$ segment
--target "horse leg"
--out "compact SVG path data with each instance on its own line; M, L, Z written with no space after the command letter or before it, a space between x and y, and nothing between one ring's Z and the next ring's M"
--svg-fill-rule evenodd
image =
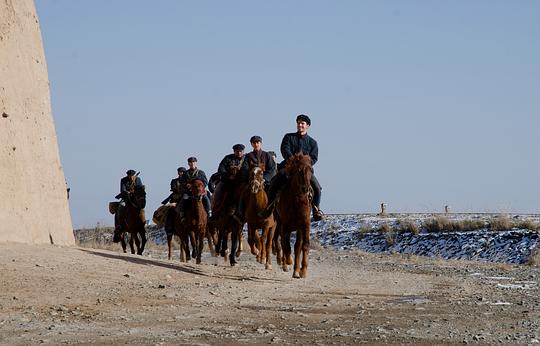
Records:
M294 255L295 253L294 261L293 274L293 278L300 278L300 261L302 253L303 238L304 236L303 232L299 231L297 231L296 235L296 239L294 247Z
M272 270L272 261L271 257L272 253L271 252L272 250L273 238L275 230L274 231L275 226L271 226L266 228L264 232L265 236L263 245L266 247L264 255L266 260L265 269L270 270Z
M143 224L139 232L141 238L141 242L140 247L138 254L141 255L143 254L146 242L147 242L146 233L144 226Z
M253 228L252 225L248 224L248 241L251 251L252 254L258 258L259 252L256 245L255 234L256 236L256 229Z
M257 257L257 261L262 264L263 262L264 264L264 255L265 251L264 249L266 245L265 246L264 228L262 228L261 231L261 235L259 238L259 230L255 230L255 241L257 245L257 252L258 250L259 254Z
M308 264L310 245L310 230L308 229L302 231L303 235L302 250L302 264L300 272L300 277L302 278L306 278L307 276L308 268Z
M191 256L192 258L196 258L197 256L197 241L196 237L195 232L191 231L189 233L189 237L192 248L192 252Z
M214 237L213 235L208 228L207 229L205 232L205 236L207 240L209 251L210 251L212 256L215 257L217 256L217 252L215 250L215 246L216 242Z
M123 253L127 253L126 248L127 248L127 244L125 238L125 233L122 233L120 236L120 241L123 251Z
M288 272L286 271L290 271L288 266L292 264L291 254L290 237L290 233L286 233L282 227L282 229L281 240L283 252L282 267L283 271Z
M241 226L239 226L238 245L236 253L236 257L240 257L243 251L243 238L244 240L243 233L243 225Z
M180 234L178 237L180 248L180 258L179 256L180 262L186 262L186 252L184 246L184 240L182 236Z
M136 249L136 253L139 254L140 250L140 246L141 244L138 236L138 232L136 231L132 233L131 234L131 239L133 239L134 240Z
M171 233L167 233L167 237L168 253L168 260L170 261L172 258L172 242L173 234Z
M130 237L129 244L131 249L131 253L134 254L136 253L134 245L134 241L135 241L134 237L132 233L130 233Z
M202 254L204 246L204 238L205 232L203 231L204 232L199 232L197 235L197 247L198 249L197 254L197 258L196 263L199 264L202 262Z
M230 266L234 266L238 263L235 259L236 252L239 240L238 230L234 228L236 227L232 227L231 238L231 252L229 256Z

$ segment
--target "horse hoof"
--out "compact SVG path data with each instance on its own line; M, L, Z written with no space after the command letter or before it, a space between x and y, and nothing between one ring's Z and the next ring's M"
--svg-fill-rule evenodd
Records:
M300 278L306 278L307 276L307 271L301 271L300 274Z
M272 265L268 264L266 264L265 269L268 270L272 270Z
M293 274L293 278L300 278L301 277L299 272L295 271Z
M237 265L237 262L232 262L230 263L231 267L233 267Z
M282 269L284 272L288 272L289 270L288 266L283 266Z
M196 262L196 264L201 264L202 260L201 262L201 259L197 259Z

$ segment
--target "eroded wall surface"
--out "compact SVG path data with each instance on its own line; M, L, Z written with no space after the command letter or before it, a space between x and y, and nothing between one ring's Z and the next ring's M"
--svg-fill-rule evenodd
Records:
M0 241L11 241L29 243L51 243L65 245L74 244L71 220L66 193L66 185L60 160L57 139L51 109L48 76L41 35L40 26L33 0L0 0L0 205Z

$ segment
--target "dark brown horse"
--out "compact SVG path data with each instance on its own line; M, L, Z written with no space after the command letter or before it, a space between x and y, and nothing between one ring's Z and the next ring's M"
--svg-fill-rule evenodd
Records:
M126 252L126 245L125 234L126 232L130 234L129 244L131 249L131 253L134 254L142 255L146 242L144 209L146 204L146 194L144 186L136 186L134 191L129 194L124 206L119 206L124 210L117 210L120 214L119 218L120 228L114 230L113 242L121 242L124 253Z
M178 237L180 248L180 261L183 262L189 261L191 258L188 244L189 240L185 233L176 210L176 204L172 203L171 205L168 205L169 209L168 209L164 227L167 236L168 254L168 259L171 260L172 258L173 244L173 237L176 236ZM194 244L194 238L191 243Z
M277 211L279 216L281 231L282 246L284 254L284 261L282 261L282 267L284 271L289 271L288 265L292 264L290 239L292 232L296 231L296 240L294 248L295 253L293 278L303 278L307 277L310 241L311 185L312 168L310 156L300 152L290 157L287 162L285 169L288 177L286 186L282 190L277 206Z
M215 251L227 260L228 248L228 239L230 233L231 241L231 250L229 256L230 265L233 266L237 264L236 259L242 251L242 233L243 225L239 225L233 217L232 212L238 203L241 194L244 187L244 185L240 180L239 174L240 166L235 166L230 169L231 176L237 178L225 183L220 183L216 189L212 203L212 210L216 223L216 227L218 231L218 238L215 247Z
M246 207L246 216L248 227L248 242L251 249L251 253L255 255L259 263L265 263L265 268L271 270L272 266L271 254L272 250L272 243L276 224L273 215L267 218L259 217L258 213L265 209L268 204L268 200L267 195L264 189L264 164L249 167L249 182L247 187L244 192L244 199ZM261 237L258 232L259 229L262 230Z
M191 195L188 201L188 205L185 206L185 219L181 226L182 226L187 234L195 240L192 244L194 248L193 257L196 257L196 263L200 265L202 253L204 246L204 239L207 233L207 220L208 216L204 208L202 200L206 193L205 187L202 181L196 179L191 185Z

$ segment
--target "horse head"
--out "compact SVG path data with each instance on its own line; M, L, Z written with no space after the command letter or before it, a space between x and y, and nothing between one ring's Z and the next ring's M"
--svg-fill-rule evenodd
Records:
M262 189L264 189L264 177L263 177L265 166L264 168L264 163L256 164L250 163L249 172L249 187L252 193L256 194L257 193Z
M128 200L127 202L137 209L144 209L146 205L146 195L145 188L144 184L139 186L135 186L134 190L133 192L129 194Z
M200 180L196 179L191 184L191 192L192 196L197 197L195 198L200 198L204 195L206 194L204 183Z
M288 159L285 170L287 175L289 179L289 187L293 193L299 196L308 195L311 190L311 178L313 173L312 168L311 162L311 158L309 155L305 155L301 150L299 153L295 154Z

